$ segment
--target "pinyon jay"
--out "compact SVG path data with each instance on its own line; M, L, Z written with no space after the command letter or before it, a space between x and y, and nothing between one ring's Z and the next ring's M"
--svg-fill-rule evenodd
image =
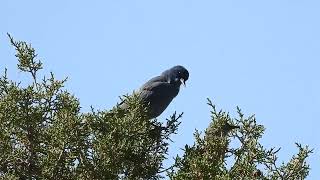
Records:
M179 94L180 87L182 83L185 87L185 83L189 77L189 73L187 69L180 65L177 65L165 71L160 75L153 78L148 81L136 92L141 99L143 103L147 106L148 112L148 118L152 119L158 117L168 106L173 99ZM125 109L127 108L127 104L124 102L120 103L120 108Z

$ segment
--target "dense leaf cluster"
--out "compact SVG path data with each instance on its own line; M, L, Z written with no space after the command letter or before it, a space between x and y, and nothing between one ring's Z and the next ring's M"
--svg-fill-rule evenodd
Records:
M287 163L283 163L279 167L277 164L277 153L280 149L273 148L269 149L264 148L262 144L258 141L262 136L264 132L264 127L257 124L255 116L244 117L239 107L236 109L240 118L231 118L229 114L221 110L217 111L215 106L208 98L208 105L212 107L211 115L212 121L202 137L198 131L194 132L195 142L192 146L186 145L184 149L185 153L182 157L177 156L175 163L169 174L170 179L260 179L283 179L287 180L292 179L303 179L309 174L309 168L305 160L312 151L307 146L303 147L299 144L297 144L299 152ZM235 124L239 126L239 129L233 129L229 127L236 127L230 124ZM233 142L233 147L230 146L230 142Z

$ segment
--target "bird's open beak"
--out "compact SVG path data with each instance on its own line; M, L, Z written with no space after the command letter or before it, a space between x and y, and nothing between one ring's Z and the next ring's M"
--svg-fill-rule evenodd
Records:
M182 77L180 80L181 82L184 86L185 88L186 86L185 81Z

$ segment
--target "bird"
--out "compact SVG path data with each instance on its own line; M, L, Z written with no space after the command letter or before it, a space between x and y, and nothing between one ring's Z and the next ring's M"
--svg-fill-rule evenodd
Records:
M189 74L188 70L184 67L180 65L177 65L173 67L164 71L158 76L152 78L140 87L138 91L136 92L141 101L147 106L147 115L149 119L155 118L162 114L167 107L178 94L181 86L182 85L186 86L186 82L189 78ZM119 108L126 109L127 105L124 101L119 104Z
M240 127L240 126L229 124L228 122L224 122L226 123L222 126L222 129L219 134L221 136L228 136L226 135L234 129L239 129Z
M206 133L208 137L212 137L213 136L221 138L227 137L228 133L235 129L239 129L241 127L236 125L235 125L228 123L230 122L224 121L220 123L215 123L210 125Z

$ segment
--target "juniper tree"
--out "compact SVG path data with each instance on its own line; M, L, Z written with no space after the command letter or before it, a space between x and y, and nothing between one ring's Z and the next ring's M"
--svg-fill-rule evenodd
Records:
M168 168L163 167L163 161L168 158L168 151L171 135L177 133L182 114L174 114L163 122L146 117L146 108L136 96L124 97L129 109L124 111L116 106L111 110L96 110L92 108L90 112L81 112L80 100L63 88L67 79L57 80L52 72L48 77L40 77L38 72L43 69L43 65L32 46L22 41L16 41L8 34L11 43L16 50L16 56L18 60L18 70L30 75L31 82L26 85L10 80L5 69L0 81L0 179L159 179L164 178L181 179L303 179L308 175L309 169L306 159L312 151L305 147L297 144L299 152L287 163L279 164L277 160L278 148L266 149L258 142L264 131L263 125L258 125L254 116L245 117L238 108L239 118L231 118L228 113L217 110L210 100L208 104L212 107L212 122L202 135L199 131L195 131L195 144L185 146L183 155L176 158L174 164ZM238 147L231 147L230 142L238 141ZM168 176L163 177L166 171Z
M255 116L245 117L238 106L237 108L238 118L231 118L228 112L217 110L215 105L208 99L208 104L211 108L211 122L209 126L205 131L203 137L199 131L194 132L195 142L192 146L185 145L183 157L177 156L175 162L168 174L171 179L257 179L277 179L289 180L302 179L306 178L309 172L309 166L306 162L306 159L312 151L306 146L296 143L298 149L298 153L292 157L290 161L279 165L277 161L277 154L281 148L275 148L266 149L259 141L265 130L264 126L257 124ZM231 140L239 145L235 147L230 147ZM230 125L235 123L237 126Z

